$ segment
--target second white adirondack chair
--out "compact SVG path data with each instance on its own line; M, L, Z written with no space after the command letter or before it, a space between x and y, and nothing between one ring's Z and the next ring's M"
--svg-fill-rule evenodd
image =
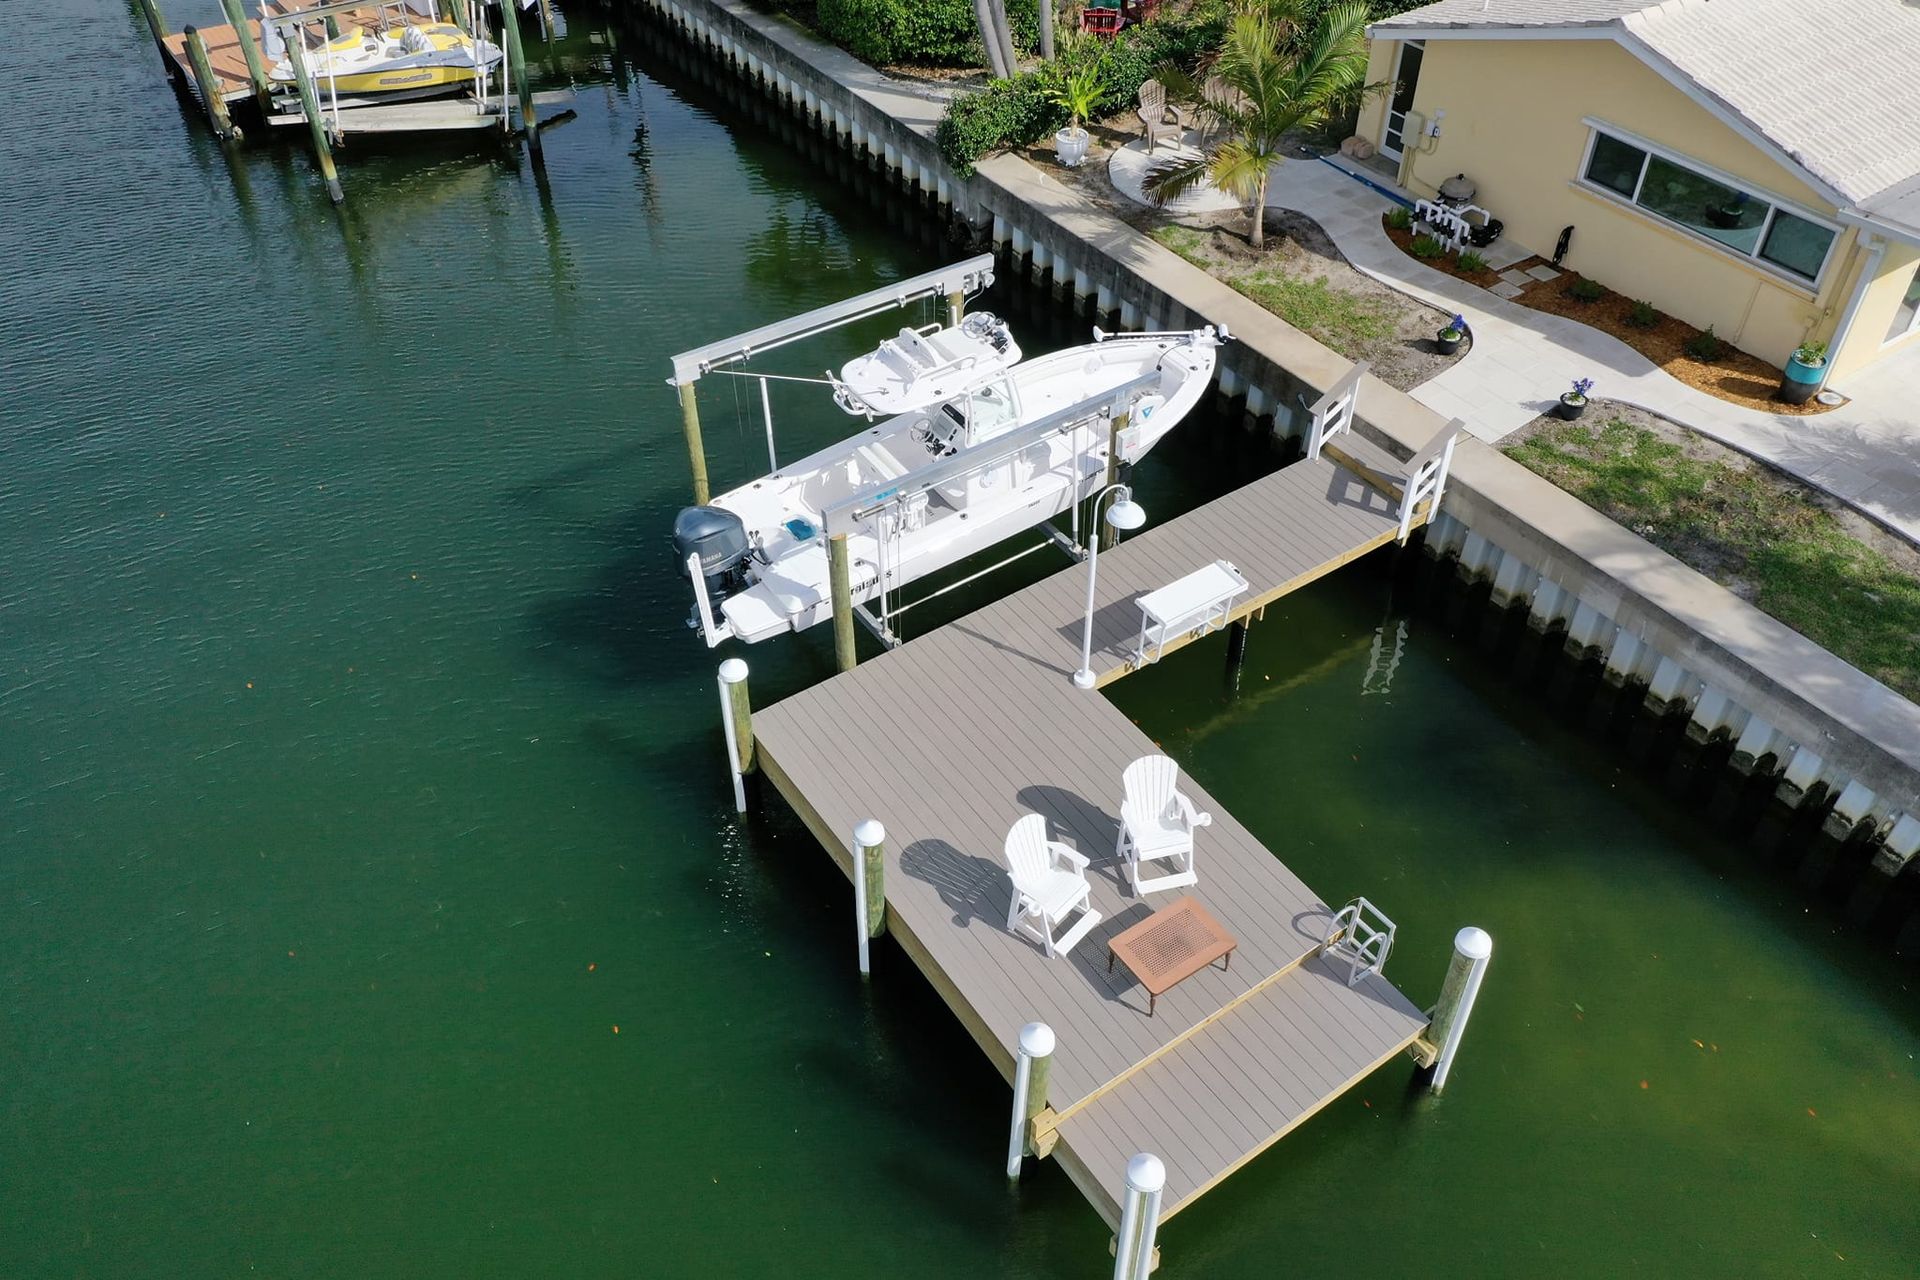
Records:
M1049 957L1065 956L1103 917L1089 903L1090 886L1085 874L1090 859L1061 843L1048 840L1045 816L1030 813L1017 821L1006 836L1005 852L1013 892L1007 922L1008 931L1035 938ZM1061 926L1077 910L1081 917L1061 934Z
M1197 810L1192 801L1177 789L1179 774L1177 763L1164 755L1153 755L1136 760L1124 770L1120 830L1116 852L1125 862L1128 879L1138 895L1197 884L1194 846L1194 831L1211 824L1211 815ZM1143 877L1141 863L1171 865L1172 871Z

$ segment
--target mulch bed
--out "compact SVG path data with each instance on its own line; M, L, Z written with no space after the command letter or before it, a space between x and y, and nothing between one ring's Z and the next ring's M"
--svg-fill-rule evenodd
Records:
M1385 223L1383 214L1383 228L1390 239L1405 253L1428 266L1483 288L1490 288L1499 281L1499 273L1488 267L1474 272L1461 269L1453 255L1444 255L1433 258L1420 258L1413 254L1411 247L1417 233L1409 229L1397 229Z
M1570 292L1584 277L1563 268L1556 279L1529 282L1514 301L1538 310L1575 319L1621 340L1678 380L1716 398L1764 412L1795 416L1813 416L1838 408L1810 400L1798 406L1774 398L1783 374L1777 367L1722 340L1722 356L1710 362L1689 354L1686 346L1704 331L1661 312L1653 326L1641 328L1627 322L1635 300L1603 287L1600 298L1582 302ZM1414 260L1486 289L1499 282L1501 274L1490 269L1479 272L1463 272L1450 257ZM1386 226L1383 215L1383 228L1391 240L1412 258L1411 245L1416 232ZM1538 265L1552 265L1537 255L1515 264L1514 270L1524 272Z
M1763 360L1722 341L1722 355L1715 361L1705 361L1687 353L1687 345L1704 331L1661 312L1653 326L1640 329L1627 321L1634 301L1609 289L1592 302L1583 302L1570 293L1574 283L1583 277L1567 271L1558 279L1528 284L1517 301L1533 308L1580 321L1620 339L1679 380L1707 394L1760 411L1792 416L1813 416L1836 408L1812 400L1796 406L1774 398L1783 372Z

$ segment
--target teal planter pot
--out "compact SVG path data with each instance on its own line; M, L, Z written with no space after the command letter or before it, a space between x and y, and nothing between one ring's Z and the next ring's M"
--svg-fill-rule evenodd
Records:
M1818 364L1803 362L1797 357L1791 357L1784 369L1782 383L1777 396L1783 401L1792 404L1803 404L1819 390L1827 371L1827 362L1823 359Z

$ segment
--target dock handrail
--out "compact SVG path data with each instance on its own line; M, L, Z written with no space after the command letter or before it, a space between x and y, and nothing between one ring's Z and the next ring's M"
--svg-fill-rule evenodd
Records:
M1409 538L1416 506L1424 498L1430 498L1430 513L1438 510L1450 469L1451 460L1459 437L1466 429L1464 421L1455 417L1431 438L1409 461L1400 505L1398 541L1404 545Z
M1358 386L1368 367L1367 362L1362 361L1354 364L1311 408L1312 419L1308 436L1306 456L1310 461L1320 459L1322 447L1329 438L1351 429L1356 407Z

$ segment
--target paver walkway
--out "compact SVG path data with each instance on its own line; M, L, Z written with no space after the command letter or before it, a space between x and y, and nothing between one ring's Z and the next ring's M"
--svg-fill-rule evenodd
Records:
M1392 200L1331 161L1299 159L1278 166L1269 187L1268 206L1297 211L1319 222L1351 265L1401 292L1468 321L1474 340L1468 353L1410 394L1444 416L1462 418L1476 436L1495 442L1551 408L1575 378L1594 378L1595 395L1643 407L1771 464L1835 496L1916 542L1920 542L1920 350L1895 356L1839 383L1852 403L1814 418L1795 418L1748 409L1707 395L1673 378L1623 342L1577 321L1527 308L1411 259L1388 239L1379 221ZM1137 142L1115 154L1108 169L1120 194L1145 204L1140 182L1149 163ZM1231 199L1211 191L1192 194L1180 210L1236 207Z

